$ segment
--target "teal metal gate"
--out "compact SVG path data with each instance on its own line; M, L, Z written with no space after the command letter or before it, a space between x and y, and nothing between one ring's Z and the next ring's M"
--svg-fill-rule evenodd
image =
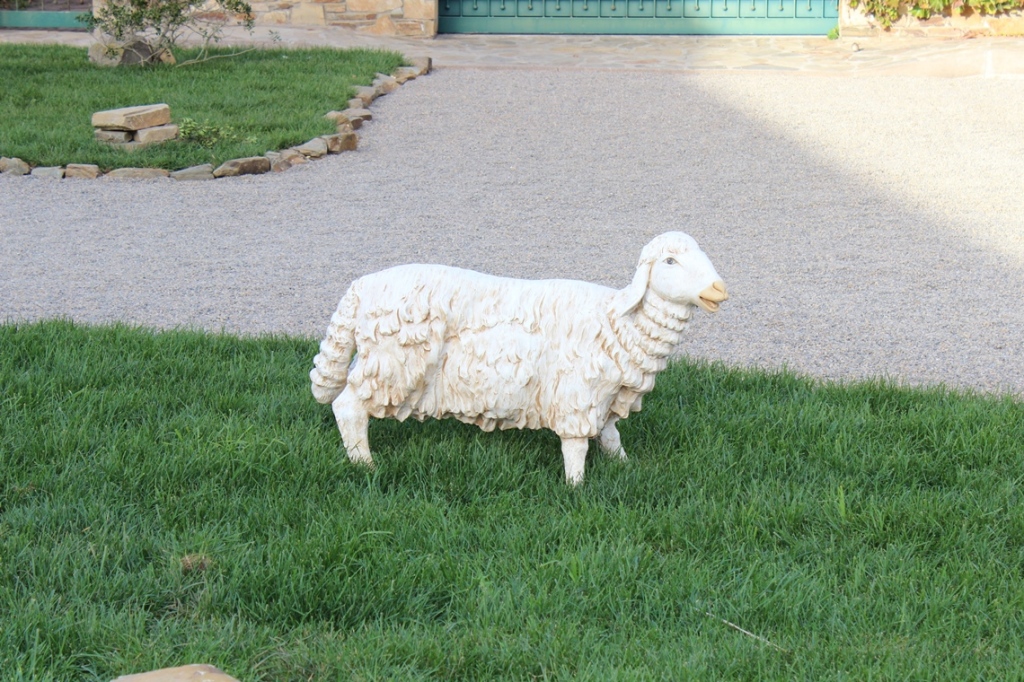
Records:
M439 0L439 33L595 34L752 35L824 35L838 24L838 0Z

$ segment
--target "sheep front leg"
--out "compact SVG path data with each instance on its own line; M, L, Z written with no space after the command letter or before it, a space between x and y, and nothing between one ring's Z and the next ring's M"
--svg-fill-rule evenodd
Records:
M351 462L374 468L374 464L370 451L368 440L368 429L369 415L349 385L339 395L332 403L332 407L344 446Z
M575 486L583 482L585 462L589 442L589 438L561 438L561 446L564 462L566 483Z
M604 426L600 434L599 441L601 448L609 455L617 458L621 461L626 461L628 458L624 449L621 445L621 438L616 426L618 420L618 416L611 416Z

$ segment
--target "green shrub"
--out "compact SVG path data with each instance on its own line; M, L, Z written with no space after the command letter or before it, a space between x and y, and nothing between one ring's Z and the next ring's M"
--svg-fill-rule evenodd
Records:
M919 19L926 19L935 15L941 15L954 9L967 10L981 14L992 15L1024 8L1024 0L914 0L910 3L904 3L899 0L849 0L852 8L862 7L863 11L874 16L882 26L888 28L898 19L902 10Z
M251 6L244 0L215 0L216 9L211 9L204 0L110 0L94 13L79 15L90 31L98 29L119 44L142 41L152 48L154 55L152 62L159 61L163 54L171 52L183 38L190 35L199 37L204 48L217 41L224 26L232 20L239 20L251 31L254 24L254 17Z

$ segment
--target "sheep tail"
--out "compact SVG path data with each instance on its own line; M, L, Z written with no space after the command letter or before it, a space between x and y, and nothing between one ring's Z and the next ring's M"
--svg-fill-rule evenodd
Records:
M313 394L318 403L327 404L332 403L345 388L350 364L356 349L354 333L358 303L358 298L351 287L342 299L329 324L325 338L320 343L320 352L314 357L314 368L310 371L311 389Z

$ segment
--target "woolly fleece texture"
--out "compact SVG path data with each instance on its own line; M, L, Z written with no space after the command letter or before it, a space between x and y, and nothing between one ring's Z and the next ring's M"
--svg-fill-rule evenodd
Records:
M440 265L404 265L365 276L352 283L333 316L310 375L314 397L321 403L332 403L345 448L351 460L373 465L367 437L368 418L456 418L489 431L497 428L551 428L561 439L567 481L573 485L582 482L588 440L597 437L604 451L625 460L615 422L641 408L642 396L653 389L656 377L681 341L682 331L696 306L713 313L727 297L726 288L707 256L690 236L673 231L657 237L643 249L632 283L622 291L580 281L508 279Z

